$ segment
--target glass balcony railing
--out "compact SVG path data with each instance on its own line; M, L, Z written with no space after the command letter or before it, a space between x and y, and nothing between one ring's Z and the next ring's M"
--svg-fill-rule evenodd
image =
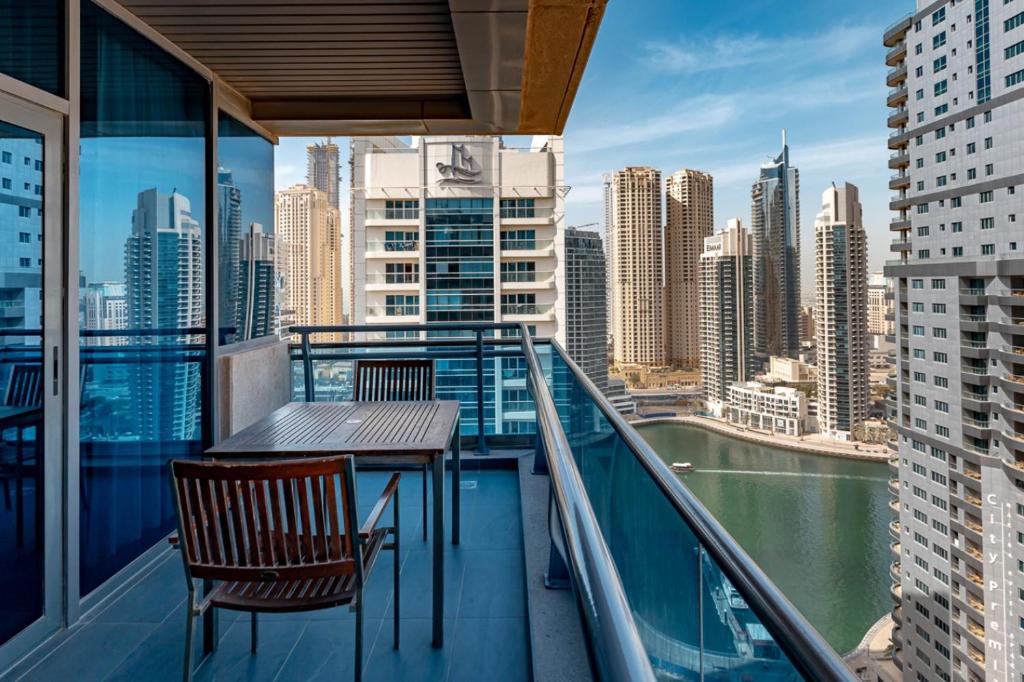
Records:
M501 251L534 251L550 249L553 245L553 240L549 239L501 239Z
M439 398L462 400L464 435L478 433L477 453L486 453L504 418L513 415L529 424L542 445L533 468L550 475L553 562L563 562L577 593L597 677L604 679L656 680L715 679L852 680L840 659L675 475L667 467L555 342L530 339L523 324L479 324L454 325L371 325L329 328L292 328L304 341L292 348L298 398L323 399L323 379L332 363L346 363L349 374L355 358L434 358ZM339 343L310 343L310 335L337 332L363 339ZM351 399L351 384L339 379L331 399ZM499 408L495 394L509 386L518 392Z
M512 304L502 304L502 315L545 315L551 313L554 308L553 304L521 303L516 303Z
M394 240L392 241L372 241L367 243L366 250L369 252L416 252L419 248L419 242L415 240Z
M418 220L420 213L419 207L404 207L400 208L370 208L366 209L366 216L367 220Z

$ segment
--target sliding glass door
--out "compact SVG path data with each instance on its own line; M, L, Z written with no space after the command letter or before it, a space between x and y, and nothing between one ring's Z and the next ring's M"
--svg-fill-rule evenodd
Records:
M61 370L63 234L62 116L0 92L0 577L0 669L59 628L62 621L63 590L62 571L62 381Z

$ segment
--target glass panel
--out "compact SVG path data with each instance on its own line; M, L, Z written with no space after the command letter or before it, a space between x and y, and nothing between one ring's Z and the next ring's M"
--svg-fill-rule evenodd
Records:
M552 356L549 386L595 514L615 563L643 642L660 680L699 679L713 675L715 680L801 679L766 629L698 541L691 529L608 421L558 353L541 346L537 352Z
M163 537L176 525L166 477L166 461L201 453L201 384L205 369L204 341L205 157L209 97L207 83L104 11L88 2L82 4L81 247L81 440L80 579L84 596Z
M276 334L278 329L277 281L275 277L274 200L274 152L272 144L227 114L220 112L218 124L218 238L220 341L221 345Z
M0 644L44 615L44 546L41 491L43 476L42 438L37 438L42 418L42 360L39 343L42 325L43 135L0 121L0 246L4 255L0 256L0 577Z
M0 0L0 72L61 97L65 96L65 13L65 0Z

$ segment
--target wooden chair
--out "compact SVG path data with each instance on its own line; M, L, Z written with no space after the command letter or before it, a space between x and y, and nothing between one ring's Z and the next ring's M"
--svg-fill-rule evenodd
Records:
M41 421L24 420L20 423L7 429L0 429L0 447L13 447L15 451L15 459L12 463L4 459L0 460L0 481L3 487L4 501L6 510L11 510L10 480L15 480L17 505L17 547L24 546L24 525L23 488L26 468L33 471L39 485L37 464L39 449L41 445ZM1 405L11 407L42 408L42 364L29 362L12 364ZM36 428L34 448L30 455L25 453L25 431L29 428ZM15 431L15 441L8 441L5 436L9 430Z
M353 390L353 401L427 401L435 399L435 369L433 360L409 359L405 360L357 360L354 367ZM427 527L428 465L411 465L422 472L422 488L423 540L427 539L428 532Z
M189 595L185 642L184 681L191 680L191 655L194 620L212 607L251 613L251 652L256 653L258 612L302 612L350 604L356 615L355 680L361 680L365 581L382 549L394 552L394 582L393 647L399 647L399 473L391 477L362 527L358 527L354 462L351 454L337 457L263 462L229 463L174 460L170 464L172 489L178 512L179 538ZM196 580L216 581L211 592L197 601ZM392 505L393 527L379 527L389 501Z

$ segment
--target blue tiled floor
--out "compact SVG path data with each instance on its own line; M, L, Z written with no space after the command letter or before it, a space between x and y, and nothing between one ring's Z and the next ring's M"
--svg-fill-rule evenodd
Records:
M516 471L463 471L462 545L456 547L446 540L445 647L437 651L431 647L430 542L423 542L419 474L404 473L401 489L402 551L401 650L392 650L392 555L384 551L367 584L364 644L364 680L462 681L466 680L509 681L528 680L530 668L520 505ZM179 556L173 553L138 584L103 611L90 615L88 622L22 679L27 680L146 680L181 680L186 590ZM354 615L344 608L309 613L261 615L258 654L249 655L249 616L222 611L220 647L196 671L195 680L349 680L353 669ZM364 516L383 487L387 473L361 473L358 491Z

